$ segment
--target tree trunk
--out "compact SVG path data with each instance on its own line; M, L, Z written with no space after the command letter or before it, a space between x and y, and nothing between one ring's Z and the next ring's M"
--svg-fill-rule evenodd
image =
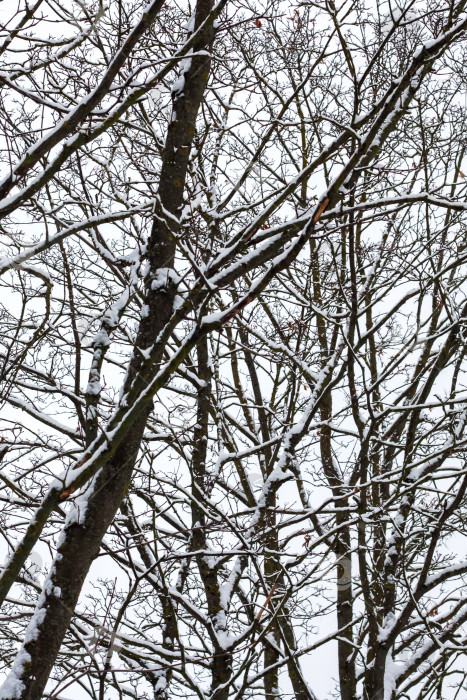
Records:
M133 468L138 455L144 431L152 406L147 405L112 458L102 469L87 490L87 498L80 498L81 504L75 507L64 528L56 556L25 638L25 642L17 657L3 690L3 699L40 700L70 622L83 584L92 562L99 552L101 542L117 511L130 485ZM176 223L183 205L183 198L189 155L195 132L196 119L209 74L211 56L203 55L192 59L184 75L184 87L173 94L173 119L170 123L164 152L158 192L160 205L156 213L148 248L150 271L146 279L145 303L148 309L147 315L141 320L124 388L124 396L135 380L143 385L157 370L157 365L143 367L144 358L140 350L152 346L172 314L176 286L169 271L174 267ZM199 27L212 9L212 0L198 0L195 17L195 29ZM202 39L203 45L211 45L214 30L209 26ZM159 359L164 351L160 348Z

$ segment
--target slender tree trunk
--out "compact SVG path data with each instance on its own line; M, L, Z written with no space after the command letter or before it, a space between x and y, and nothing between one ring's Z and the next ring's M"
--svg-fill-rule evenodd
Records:
M211 669L211 700L227 700L229 693L228 683L231 676L232 662L231 652L223 643L227 639L226 612L222 605L218 571L209 561L205 554L208 544L206 534L207 523L205 509L199 505L205 500L208 483L206 469L206 463L211 395L211 369L209 361L208 339L205 335L197 344L198 377L201 382L198 392L197 422L193 438L192 471L192 485L193 499L192 503L193 545L194 550L200 552L196 558L206 597L209 618L211 623L211 636L213 647L213 655Z
M281 570L278 558L273 552L277 552L278 542L276 523L276 515L273 509L276 503L276 496L275 491L271 490L267 498L267 505L268 511L265 517L266 534L264 540L265 559L264 564L264 577L266 585L266 595L271 597L273 608L277 598L276 591ZM269 635L272 643L266 643L264 654L264 669L271 667L264 675L265 700L275 700L279 697L278 668L273 666L279 661L280 655L278 649L280 645L280 636L279 627L276 620L272 625Z

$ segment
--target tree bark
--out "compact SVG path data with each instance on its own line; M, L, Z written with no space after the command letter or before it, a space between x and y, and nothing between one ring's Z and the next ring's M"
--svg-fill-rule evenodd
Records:
M134 465L137 458L147 420L152 409L151 403L144 410L114 454L87 489L85 507L76 505L64 528L57 553L20 651L3 689L2 699L40 700L43 692L71 619L85 579L93 560L98 554L101 542L117 511L130 485ZM149 273L146 279L145 302L149 313L141 320L123 392L124 397L136 379L143 387L157 370L157 363L147 368L141 351L153 345L172 313L176 287L171 271L174 265L178 221L182 207L189 155L195 132L196 119L208 79L211 61L209 54L192 58L184 74L185 86L173 94L173 117L169 126L164 152L158 191L159 199L148 248ZM198 0L195 15L195 31L212 10L212 0ZM213 28L208 26L202 38L203 46L210 45L213 39ZM160 348L159 361L164 351Z

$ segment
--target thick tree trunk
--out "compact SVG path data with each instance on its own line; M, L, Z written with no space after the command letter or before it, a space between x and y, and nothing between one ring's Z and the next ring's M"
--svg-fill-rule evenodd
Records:
M382 700L386 697L385 693L384 682L386 660L387 654L387 650L381 647L377 651L375 656L374 663L368 672L365 681L363 698L364 696L364 700Z
M99 552L101 541L113 519L130 484L133 468L138 455L146 423L152 407L147 405L109 462L105 465L87 490L87 497L79 498L80 506L76 506L63 531L57 554L26 635L24 645L0 694L3 699L39 700L43 695L45 686L67 630L83 584L92 562ZM209 75L210 56L204 55L185 62L184 87L173 94L173 119L169 125L160 178L159 200L148 249L150 272L146 280L145 303L149 311L141 321L124 389L125 395L135 381L144 387L157 370L157 365L143 367L144 358L140 351L152 346L171 315L176 288L170 271L174 264L177 223L182 205L189 155L195 132L196 118ZM198 0L195 17L195 29L199 27L212 9L212 0ZM203 46L211 44L214 30L210 26L203 37Z

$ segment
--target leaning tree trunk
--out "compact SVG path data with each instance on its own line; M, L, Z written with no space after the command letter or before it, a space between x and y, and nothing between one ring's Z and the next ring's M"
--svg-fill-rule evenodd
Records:
M148 417L152 407L150 403L143 410L112 457L99 473L89 489L85 507L75 508L64 528L56 556L25 638L24 644L17 656L12 671L3 688L1 696L4 700L15 699L39 700L43 695L44 689L67 630L83 584L92 562L99 552L101 542L116 513L129 486ZM149 273L146 278L145 303L149 313L141 320L123 392L124 397L131 387L134 394L135 382L143 388L157 371L157 364L145 368L142 351L152 346L172 314L176 287L171 271L174 265L177 224L182 206L189 155L195 132L196 118L207 83L210 69L210 56L205 54L185 63L184 87L173 93L173 118L169 126L162 164L158 192L158 205L148 248ZM212 0L198 0L195 15L195 30L206 19L212 8ZM203 46L212 44L213 30L210 24L201 39ZM160 347L159 360L164 352Z

